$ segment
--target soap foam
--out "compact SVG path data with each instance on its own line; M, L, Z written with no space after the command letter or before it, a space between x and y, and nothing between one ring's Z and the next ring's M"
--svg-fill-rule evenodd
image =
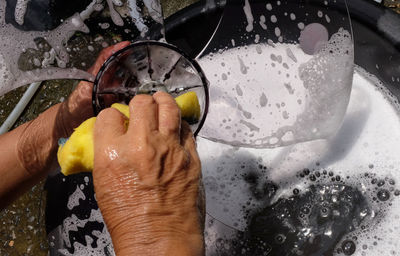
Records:
M81 79L90 81L94 81L94 76L84 71L66 67L70 63L68 51L66 49L67 41L77 32L90 33L89 28L85 25L84 21L90 17L93 12L98 11L102 11L107 4L112 20L116 26L120 26L124 25L122 17L124 13L130 13L125 10L131 8L130 17L135 23L143 37L148 30L144 24L143 17L144 13L139 11L135 0L131 0L126 6L122 6L122 2L118 0L94 0L80 13L76 13L72 16L64 20L62 24L50 31L23 31L16 28L11 24L5 23L5 13L7 1L0 1L0 36L3 40L0 44L0 77L3 82L0 86L0 96L20 86L39 81L57 79ZM28 49L41 50L37 44L36 39L44 39L51 47L50 51L43 53L43 56L33 56L28 60L38 69L28 71L20 69L19 62L22 56ZM163 23L161 7L158 1L154 0L143 0L147 13L153 20L162 25ZM18 0L16 4L15 13L15 19L18 24L23 25L29 0Z
M85 194L83 193L81 188L78 185L74 193L69 196L67 207L70 211L71 210L75 207L79 205L79 200L85 200L86 198Z
M312 186L322 186L318 193L325 191L325 195L330 195L331 200L337 200L335 193L341 189L354 190L349 196L359 194L367 203L357 217L349 215L348 218L355 218L354 230L349 230L338 242L333 254L338 256L337 250L342 251L344 247L349 250L347 255L396 255L398 248L398 239L400 235L400 225L396 224L400 218L399 186L400 174L396 167L400 166L400 160L398 156L400 145L400 107L398 99L389 92L380 81L360 68L354 74L352 94L343 124L337 134L331 139L308 142L275 149L260 149L238 148L199 137L197 143L202 163L206 194L207 212L218 220L229 226L239 230L245 230L254 213L264 207L298 195L304 195L310 192ZM328 238L334 231L326 227L325 234ZM228 239L237 239L237 232ZM316 200L314 207L321 207ZM353 245L356 251L350 254ZM354 201L357 205L362 201ZM227 247L233 245L228 242ZM271 255L275 255L273 250Z
M100 209L94 210L92 208L89 218L85 219L80 219L74 214L67 218L63 221L62 230L62 236L63 240L67 247L73 247L73 253L71 253L66 249L60 249L58 252L65 256L82 255L99 256L108 253L107 255L115 255L112 243L111 238L105 224L104 225L102 231L94 230L91 235L97 239L93 247L93 239L89 236L85 236L86 245L76 242L71 243L69 235L71 231L78 231L78 228L84 228L87 224L91 222L104 223L104 220L100 211Z
M210 109L205 123L200 135L206 138L230 144L234 146L255 147L255 148L284 146L298 142L329 137L336 132L342 121L349 99L351 87L353 52L351 37L347 31L341 29L314 55L308 55L296 44L277 43L272 47L268 44L255 44L247 46L243 49L239 47L227 50L220 53L214 53L200 59L199 62L210 82ZM266 98L269 104L262 106L258 103L263 94ZM227 74L227 79L220 79L220 73ZM256 133L250 128L248 124L259 129ZM239 95L236 88L241 88L243 95ZM221 67L220 63L228 63Z
M246 31L249 32L253 31L254 16L253 18L251 7L249 3L249 0L245 0L245 4L243 8L247 21Z
M15 20L19 25L23 25L24 23L24 19L27 8L27 6L30 0L17 0L17 1L14 14L15 16Z

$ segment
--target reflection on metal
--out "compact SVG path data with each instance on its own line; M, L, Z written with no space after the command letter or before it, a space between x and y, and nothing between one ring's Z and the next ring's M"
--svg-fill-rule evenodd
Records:
M96 115L102 110L109 107L114 103L121 103L128 104L135 95L140 94L152 94L158 91L165 91L176 97L188 91L194 91L199 99L200 108L201 112L199 121L191 125L195 137L202 127L206 118L209 103L208 86L208 82L202 70L197 62L191 59L183 52L174 46L169 44L160 42L147 40L131 44L125 48L117 52L106 61L100 70L94 82L92 103L94 111Z

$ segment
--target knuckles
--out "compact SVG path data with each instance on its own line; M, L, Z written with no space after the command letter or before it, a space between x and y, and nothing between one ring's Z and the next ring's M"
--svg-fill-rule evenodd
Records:
M111 108L107 108L103 110L98 114L97 118L100 119L106 119L108 115L109 116L118 113L115 111L119 111L118 110Z
M140 95L137 95L131 100L129 105L131 108L135 105L145 105L154 104L155 102L152 96L143 94L138 94Z

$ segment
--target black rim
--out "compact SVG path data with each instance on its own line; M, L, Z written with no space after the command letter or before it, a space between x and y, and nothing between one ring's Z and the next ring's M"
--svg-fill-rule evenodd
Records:
M116 58L121 54L129 49L141 46L146 46L155 45L167 48L177 52L178 53L188 60L198 73L201 79L205 93L205 106L203 116L199 123L198 127L194 133L194 136L197 136L202 127L203 126L208 112L209 98L208 81L205 76L203 71L197 61L191 58L184 52L175 46L166 43L150 40L145 41L141 41L133 43L126 47L116 52L104 62L104 63L97 74L94 82L92 94L92 105L95 117L102 110L97 107L97 103L96 92L98 88L98 83L104 71L109 64Z

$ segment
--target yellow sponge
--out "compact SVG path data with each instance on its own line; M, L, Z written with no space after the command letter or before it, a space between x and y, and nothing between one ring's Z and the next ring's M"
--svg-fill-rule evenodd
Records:
M117 103L113 103L111 107L116 109L118 110L128 118L129 118L129 106L124 104Z
M191 124L198 122L200 118L201 113L199 101L196 93L191 91L181 95L175 98L175 100L181 111L181 118Z
M79 127L75 129L71 136L65 143L59 147L57 155L59 164L61 168L61 172L65 175L75 174L75 173L92 171L93 167L94 157L93 130L96 119L97 118L93 117L82 123Z
M61 172L66 176L81 172L90 172L93 170L94 160L94 154L93 131L96 118L92 117L84 122L73 132L71 136L64 144L59 146L57 157L61 168ZM197 96L195 92L189 92L175 98L177 104L181 110L181 118L191 123L198 122L200 117L200 107ZM116 103L111 106L118 110L127 117L129 118L129 106L122 104Z

